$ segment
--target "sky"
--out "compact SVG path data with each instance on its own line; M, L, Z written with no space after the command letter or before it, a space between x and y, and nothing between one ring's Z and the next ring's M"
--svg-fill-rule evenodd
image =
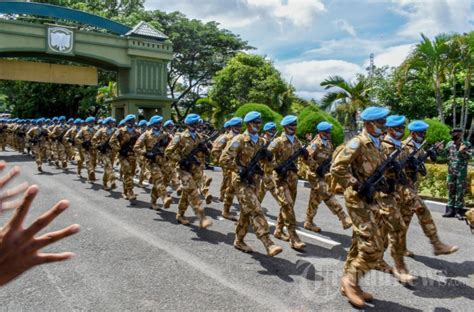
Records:
M473 30L474 20L474 0L394 0L390 1L370 0L185 0L146 0L145 5L147 9L157 9L168 12L179 11L191 18L219 22L221 27L229 30L238 35L257 50L251 52L267 56L281 72L285 80L292 83L295 87L298 95L307 99L313 98L320 99L325 92L319 83L331 75L339 75L347 79L353 79L357 73L364 73L369 63L369 54L374 52L374 62L376 66L397 66L402 62L420 39L421 32L431 38L442 32L456 32L461 33Z

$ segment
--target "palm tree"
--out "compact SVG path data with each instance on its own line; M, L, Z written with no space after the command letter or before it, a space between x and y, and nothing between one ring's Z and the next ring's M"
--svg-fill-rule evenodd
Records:
M443 109L443 102L441 92L441 84L445 79L446 65L448 61L448 55L449 51L448 42L450 38L448 35L444 34L439 35L432 41L427 37L421 33L422 40L416 47L415 49L402 66L404 66L406 71L413 69L422 70L426 70L430 78L433 90L435 94L437 108L440 120L444 123L445 121Z
M369 89L364 79L358 79L358 81L354 83L346 80L340 76L330 76L319 84L324 87L326 90L334 88L335 89L328 93L321 99L321 108L330 111L335 111L337 115L341 116L344 120L344 124L348 126L352 129L357 129L357 112L368 106L371 102L368 96L367 92Z

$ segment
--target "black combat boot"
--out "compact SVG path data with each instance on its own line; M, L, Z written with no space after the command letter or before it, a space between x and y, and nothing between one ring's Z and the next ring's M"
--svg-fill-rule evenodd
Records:
M454 208L450 206L446 206L446 209L445 214L444 214L441 216L447 218L451 218L455 217L455 212Z
M455 210L455 217L459 220L463 221L465 218L465 214L466 210L463 208L458 208L456 209Z

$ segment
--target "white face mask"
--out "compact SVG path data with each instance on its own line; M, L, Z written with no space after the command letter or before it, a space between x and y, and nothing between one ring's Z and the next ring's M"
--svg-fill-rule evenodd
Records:
M373 136L378 137L383 133L382 129L374 125L374 132Z
M402 132L395 131L395 139L399 140L400 139L403 137L404 133Z

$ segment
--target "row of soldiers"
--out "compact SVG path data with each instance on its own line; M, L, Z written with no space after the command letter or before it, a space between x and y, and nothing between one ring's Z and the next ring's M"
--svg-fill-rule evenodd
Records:
M94 182L97 152L104 167L103 185L105 189L114 188L116 179L113 167L118 156L123 183L123 197L132 201L136 199L133 189L133 179L136 174L137 161L146 164L138 176L149 177L152 186L150 208L158 209L157 200L161 199L165 209L170 207L172 201L166 187L179 188L180 197L176 219L180 224L189 225L184 213L190 205L197 216L203 229L213 224L205 215L202 205L202 197L209 203L213 200L209 192L210 179L204 173L206 159L210 156L222 167L223 179L220 191L224 218L237 221L235 233L234 247L244 252L252 252L252 248L244 242L250 224L271 257L283 251L270 237L269 227L261 206L262 201L268 191L273 195L280 207L273 237L288 242L293 249L303 250L305 245L296 232L295 202L299 175L305 175L311 186L310 200L307 207L304 228L316 232L322 230L313 223L318 207L322 200L339 219L344 230L353 226L352 242L344 267L344 275L341 281L341 291L355 307L363 307L365 301L373 300L373 296L360 288L359 281L371 268L391 272L401 283L408 284L414 280L403 259L414 254L407 249L406 236L412 217L416 214L424 233L432 244L435 255L451 254L459 249L440 241L431 213L418 194L416 185L425 161L443 149L441 144L425 151L424 143L428 125L422 121L413 121L408 126L411 135L402 143L406 121L404 116L388 116L388 109L372 106L361 113L365 128L358 136L335 150L331 142L331 124L325 121L316 125L317 135L304 145L296 136L297 117L292 115L285 116L280 123L283 131L277 136L277 124L270 122L264 125L261 136L262 118L259 112L249 112L244 118L234 117L225 124L225 133L216 138L216 134L203 131L202 120L198 114L189 114L184 120L186 130L174 133L172 121L163 122L162 116L151 117L142 133L136 128L136 116L130 114L115 127L115 120L109 116L97 128L94 117L72 121L76 126L68 128L64 117L59 117L55 126L43 127L44 120L39 119L26 134L26 139L31 141L39 171L43 162L47 139L56 144L51 158L64 166L68 159L68 148L76 149L79 175L83 164L87 164L89 181ZM238 218L229 211L235 196L241 206ZM395 264L392 269L383 259L384 251L389 248ZM333 195L343 191L347 214ZM179 184L174 178L179 176Z

